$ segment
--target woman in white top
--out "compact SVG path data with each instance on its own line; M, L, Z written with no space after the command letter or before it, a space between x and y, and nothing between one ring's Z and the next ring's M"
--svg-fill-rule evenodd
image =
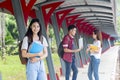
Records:
M94 50L91 50L90 46L89 45L86 51L87 54L90 50L90 61L88 71L88 76L89 80L93 80L92 75L94 72L94 76L95 80L99 80L98 69L99 69L100 59L102 49L101 45L102 47L102 38L101 33L99 30L95 30L94 29L93 34L92 36L94 40L93 44L90 44L95 46L98 48Z
M42 36L42 28L40 24L38 19L32 19L31 21L28 29L23 40L22 46L21 48L22 52L22 56L29 59L28 60L26 67L26 70L27 80L47 80L46 77L46 75L44 65L43 59L47 57L48 53L47 54L47 49L48 45L46 40L44 36ZM29 51L31 48L33 42L39 44L37 45L42 45L43 47L42 51L35 53L30 53ZM29 44L30 42L30 46ZM37 46L36 48L38 48Z

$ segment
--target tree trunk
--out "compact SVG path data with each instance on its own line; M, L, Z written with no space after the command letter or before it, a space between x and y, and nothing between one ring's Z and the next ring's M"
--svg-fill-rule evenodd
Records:
M2 56L1 54L2 60L5 60L5 14L4 13L0 13L2 14L0 15L1 17L1 21L0 19L1 25L1 48Z

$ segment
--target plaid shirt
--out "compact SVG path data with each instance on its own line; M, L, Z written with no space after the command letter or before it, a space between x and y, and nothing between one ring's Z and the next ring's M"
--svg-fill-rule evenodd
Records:
M72 51L73 47L74 38L70 37L68 33L63 39L63 47L66 48L71 49ZM68 62L72 62L72 57L73 53L69 52L70 53L66 52L65 52L63 56L63 59Z

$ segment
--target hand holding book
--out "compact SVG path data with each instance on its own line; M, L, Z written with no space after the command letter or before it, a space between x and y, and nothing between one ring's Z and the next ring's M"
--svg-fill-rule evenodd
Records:
M43 51L43 45L36 42L33 42L30 47L29 51L28 52L32 54L34 54L39 53Z
M91 44L88 46L90 47L90 51L94 52L95 51L100 49L96 46Z

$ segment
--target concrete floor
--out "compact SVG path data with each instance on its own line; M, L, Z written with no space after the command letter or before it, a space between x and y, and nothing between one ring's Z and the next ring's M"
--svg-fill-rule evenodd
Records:
M115 80L116 74L116 70L117 60L118 56L119 46L115 46L113 47L112 47L102 54L101 59L101 61L99 69L99 77L100 79L98 80ZM85 67L83 68L79 68L79 70L77 80L88 80L87 74L88 64L83 66ZM60 76L60 80L65 80L63 75L61 78ZM72 80L71 77L70 75L70 80ZM72 73L71 74L72 76Z

